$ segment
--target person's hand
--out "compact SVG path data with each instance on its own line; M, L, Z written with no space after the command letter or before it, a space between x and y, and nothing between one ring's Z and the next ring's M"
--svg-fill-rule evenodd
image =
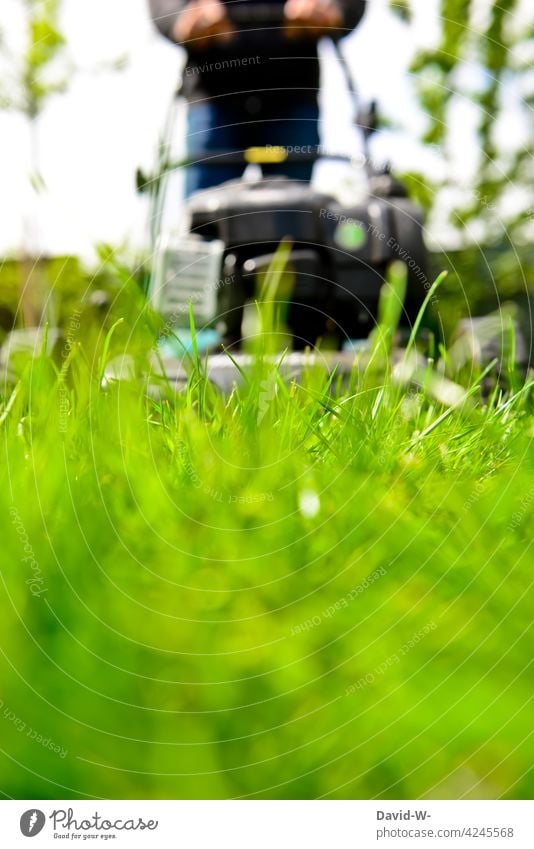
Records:
M305 35L317 39L326 34L333 28L340 28L343 24L343 16L341 10L335 0L287 0L284 7L284 14L286 25L286 33L289 38Z
M202 51L216 43L225 43L232 39L234 30L227 16L225 5L219 0L192 0L185 7L178 17L174 29L174 38L178 43L186 44L189 51Z

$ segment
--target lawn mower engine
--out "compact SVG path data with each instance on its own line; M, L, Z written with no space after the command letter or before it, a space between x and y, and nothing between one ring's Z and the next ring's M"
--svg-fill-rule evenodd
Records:
M226 346L240 346L245 302L258 297L258 277L269 267L275 251L284 238L292 244L285 278L291 282L277 296L281 313L291 334L296 351L317 344L317 339L334 336L340 349L347 340L366 338L376 322L380 290L392 261L402 259L408 267L408 286L402 321L406 327L413 323L428 288L421 211L406 196L402 186L387 173L371 178L368 198L348 208L308 184L281 177L233 180L192 196L188 203L189 232L186 237L169 241L159 250L160 264L154 302L171 327L187 327L191 303L197 327L216 326Z

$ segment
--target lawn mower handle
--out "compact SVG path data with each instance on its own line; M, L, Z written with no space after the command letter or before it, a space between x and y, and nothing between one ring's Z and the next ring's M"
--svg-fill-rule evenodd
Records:
M285 152L283 158L275 159L269 157L268 152L263 159L260 151L276 150L281 152L286 150L281 146L272 146L268 148L253 148L242 151L222 150L203 153L173 161L166 161L161 164L159 173L149 174L140 169L136 170L136 187L138 192L143 193L155 188L164 175L176 170L196 165L204 167L217 167L223 165L236 165L259 164L314 163L321 159L336 161L352 164L356 163L361 164L361 157L357 160L346 154L319 150L315 151L292 152ZM250 150L259 152L254 158L250 157Z

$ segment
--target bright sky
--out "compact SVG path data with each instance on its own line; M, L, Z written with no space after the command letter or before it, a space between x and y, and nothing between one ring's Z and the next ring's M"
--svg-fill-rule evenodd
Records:
M25 237L37 250L53 254L74 253L90 258L94 244L103 241L137 247L146 239L146 202L135 194L134 175L138 165L150 168L157 140L177 80L183 54L155 33L149 20L145 0L64 0L63 27L73 61L83 70L73 75L68 93L52 98L39 124L41 168L47 189L37 201L28 185L28 132L22 117L0 112L0 253L15 251ZM411 97L406 72L414 47L432 43L437 37L437 0L417 0L414 24L408 29L387 11L387 0L371 0L365 20L344 45L363 98L379 96L390 114L409 119L416 135L423 119ZM340 72L330 55L325 57L325 92L326 142L339 150L341 138L350 145L350 116L352 110L343 89ZM388 155L402 167L421 163L421 149L412 140L400 138L389 144ZM16 48L20 35L20 0L2 0L2 28ZM90 70L125 55L130 59L125 71ZM441 167L430 150L425 152L429 169ZM378 147L389 143L385 137Z

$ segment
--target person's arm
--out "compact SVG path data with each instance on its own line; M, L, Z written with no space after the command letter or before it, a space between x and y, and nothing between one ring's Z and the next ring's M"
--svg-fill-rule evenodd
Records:
M225 5L219 0L149 0L151 14L154 22L162 34L172 41L181 45L194 52L208 48L213 43L224 44L231 40L234 30L227 17Z
M325 34L336 41L346 35L357 26L363 16L366 6L366 0L287 0L284 7L288 38L310 37L317 40Z

